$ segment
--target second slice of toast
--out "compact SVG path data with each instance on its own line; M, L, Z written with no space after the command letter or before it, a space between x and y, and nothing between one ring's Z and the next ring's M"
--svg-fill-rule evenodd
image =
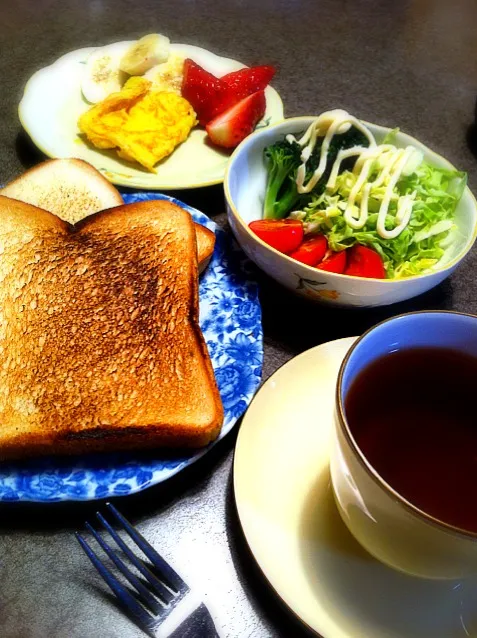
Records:
M54 214L64 221L74 224L99 211L121 205L123 201L121 194L99 171L86 161L72 158L46 160L27 171L0 190L1 195L39 207ZM215 234L200 224L194 224L196 236L199 266L199 273L203 272L210 260L214 249L215 241Z

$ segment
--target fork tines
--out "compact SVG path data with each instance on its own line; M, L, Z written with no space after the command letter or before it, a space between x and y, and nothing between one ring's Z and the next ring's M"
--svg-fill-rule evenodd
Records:
M90 524L86 522L86 527L118 570L136 591L132 591L119 580L97 555L80 533L75 534L81 546L97 570L119 600L143 627L151 629L158 625L170 612L189 590L188 586L171 567L144 538L118 511L112 504L107 503L106 507L116 523L124 530L148 559L149 565L143 560L138 558L108 521L97 511L96 516L103 529L111 537L122 552L146 581L135 575L120 556Z

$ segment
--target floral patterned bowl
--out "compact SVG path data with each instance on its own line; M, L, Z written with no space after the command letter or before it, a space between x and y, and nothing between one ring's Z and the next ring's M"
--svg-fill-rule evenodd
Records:
M247 269L248 262L226 233L202 213L173 198L156 193L141 192L123 195L126 203L151 199L167 199L188 210L195 221L215 231L216 243L213 256L199 283L200 323L209 351L224 409L224 422L218 441L229 432L250 402L260 382L263 353L261 313L256 286ZM74 457L33 459L29 461L2 463L0 467L0 501L45 501L86 500L131 494L168 479L206 454L216 441L202 450L173 455L169 455L160 450L147 453L132 453L90 455Z
M250 221L261 219L267 176L263 154L264 148L290 133L297 135L304 131L315 118L310 116L287 119L276 125L256 132L244 140L237 148L229 160L224 185L229 222L238 241L248 257L270 276L299 295L338 306L382 306L409 299L430 289L450 275L473 245L477 232L477 202L467 187L456 210L456 226L454 240L444 256L431 272L422 275L398 280L368 279L321 271L296 261L269 246L248 229ZM403 133L397 133L397 146L413 145L422 151L426 160L436 166L449 169L453 168L450 163L415 139ZM391 129L365 122L379 142Z

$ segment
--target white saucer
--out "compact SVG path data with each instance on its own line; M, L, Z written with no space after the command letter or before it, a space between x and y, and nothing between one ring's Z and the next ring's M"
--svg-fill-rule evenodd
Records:
M379 563L364 551L350 535L336 510L330 485L328 462L336 378L341 361L355 338L346 338L318 346L293 359L280 369L263 385L246 413L239 433L234 462L234 485L238 513L250 549L271 586L296 616L323 638L462 638L477 635L477 588L475 583L432 582L402 575Z

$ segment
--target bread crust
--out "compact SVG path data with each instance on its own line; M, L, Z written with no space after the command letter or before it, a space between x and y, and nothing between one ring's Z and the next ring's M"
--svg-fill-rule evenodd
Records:
M205 270L209 263L213 254L216 239L215 238L215 234L210 229L200 224L196 223L194 224L196 236L198 259L198 269L200 274Z

